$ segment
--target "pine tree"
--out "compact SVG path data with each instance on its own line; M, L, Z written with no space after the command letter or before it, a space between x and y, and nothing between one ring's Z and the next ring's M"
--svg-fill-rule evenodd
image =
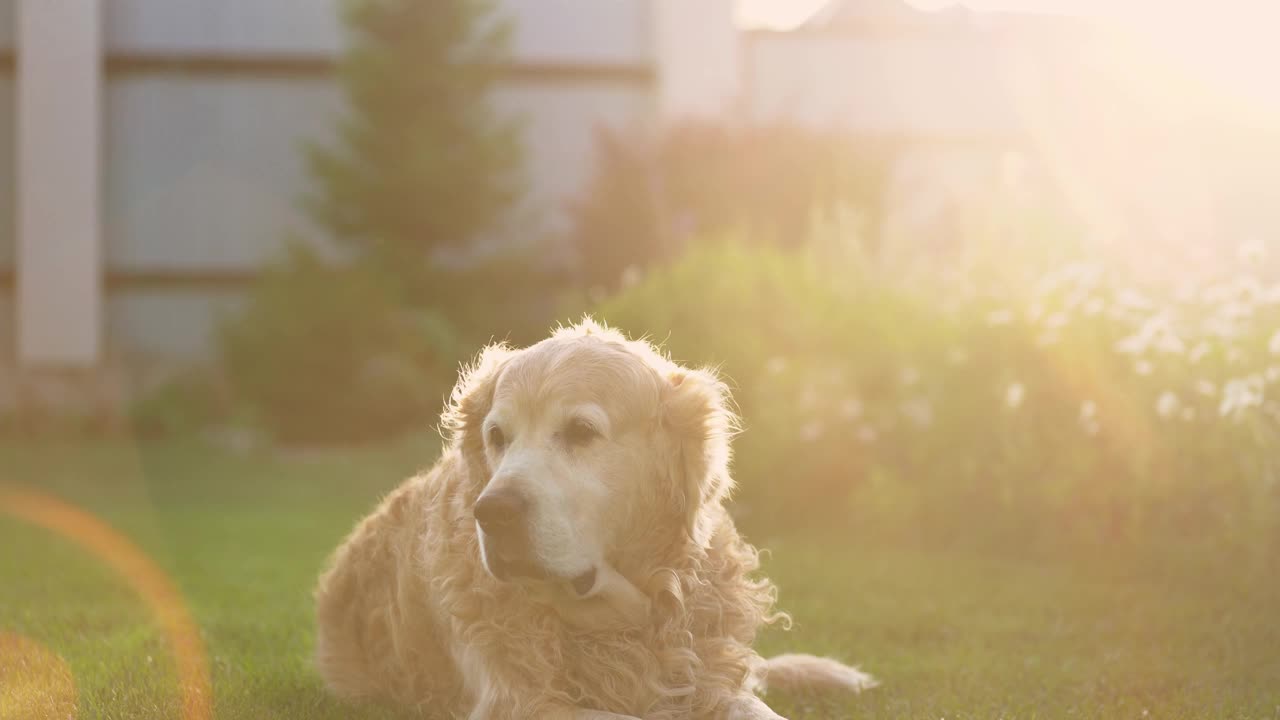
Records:
M307 202L314 219L339 241L353 247L412 284L418 271L427 269L433 251L464 247L480 234L495 227L520 198L522 157L518 125L492 108L491 98L507 55L511 27L497 16L496 0L345 0L344 15L350 45L339 65L340 77L349 107L333 146L310 146L309 159L315 186Z

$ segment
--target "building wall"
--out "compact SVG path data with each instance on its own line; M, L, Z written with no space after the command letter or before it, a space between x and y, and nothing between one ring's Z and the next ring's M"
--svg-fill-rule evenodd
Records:
M177 70L111 72L106 83L104 131L104 237L107 274L199 273L209 275L250 272L277 252L288 232L305 232L297 204L307 185L302 148L304 140L322 137L333 125L342 105L338 89L330 77L277 78L240 74L192 74Z
M231 55L278 54L290 55L335 54L343 47L343 31L339 16L341 0L111 0L106 17L106 44L113 52L226 54ZM651 0L502 0L502 12L518 26L512 54L517 62L571 62L577 64L597 64L646 62L651 59Z
M956 217L1001 190L999 170L1006 158L1023 144L1024 128L1019 126L1019 80L1006 64L1011 49L978 30L956 31L912 28L862 28L852 31L811 30L750 33L747 46L748 115L756 123L793 123L850 133L871 142L902 143L887 181L876 243L884 247L926 248L957 236Z
M3 60L0 60L0 274L12 269L15 247L14 196L16 167L15 146L16 129L15 124L15 104L13 74L11 68L3 67Z
M16 0L0 0L0 368L11 363L14 355L15 335L13 293L13 272L16 240L14 204L15 174L15 113L13 47Z
M17 0L0 0L0 51L9 50L13 49L15 27L16 7Z
M338 0L100 0L102 53L101 168L85 157L84 170L101 178L101 275L106 357L85 359L88 364L211 357L217 323L238 306L261 264L279 254L287 237L324 242L299 206L309 184L303 145L331 138L344 108L334 65L345 43ZM493 242L542 242L565 234L572 201L592 173L595 139L600 128L644 129L665 113L683 116L725 108L737 78L731 0L704 0L696 7L666 0L502 0L502 10L514 24L513 57L494 100L498 108L519 118L525 130L527 196L515 222ZM12 287L15 275L44 288L45 276L18 271L14 222L15 52L18 0L0 0L0 354L0 368L13 357ZM35 319L53 311L51 299L21 305ZM712 49L700 38L719 38ZM41 190L37 200L57 199ZM100 213L92 202L82 210Z
M741 70L741 33L735 23L723 21L734 16L735 0L650 0L656 11L655 20L657 63L663 86L660 102L660 116L669 121L678 121L690 118L722 118L731 115L738 108Z
M219 319L235 310L256 269L280 252L287 237L319 238L299 206L308 186L303 145L330 138L344 109L332 64L344 47L337 0L111 0L104 4L104 43L107 50L103 124L103 239L107 292L105 316L108 356L126 359L209 357ZM654 111L654 48L652 6L645 0L506 0L503 10L515 25L512 67L494 102L525 126L527 195L514 240L542 240L567 229L569 203L591 173L595 132L602 126L623 127L646 123ZM5 223L11 137L7 78L0 72L0 225ZM0 0L0 55L12 28L12 0ZM0 273L12 254L12 228L0 227Z
M1276 203L1261 200L1274 194L1260 148L1275 144L1275 135L1250 130L1223 108L1217 89L1204 86L1126 35L1070 18L1010 13L981 14L955 10L944 13L907 13L890 25L864 23L841 27L807 27L791 33L763 32L748 34L744 80L749 118L758 123L793 122L844 131L876 142L888 139L906 143L886 193L882 231L912 250L958 235L956 217L1021 206L1001 199L1010 166L1021 166L1017 183L1033 214L1086 240L1116 239L1090 249L1144 266L1151 255L1185 258L1212 246L1272 234L1280 224Z
M811 32L786 33L753 33L749 45L750 114L759 122L787 121L860 133L947 139L990 138L1020 133L1021 78L1009 62L1012 49L979 34L857 35Z
M339 90L327 77L294 79L283 92L279 81L248 78L194 78L148 73L110 79L106 103L105 212L106 265L111 287L107 313L109 350L122 355L199 357L211 353L211 329L218 316L238 307L238 292L261 264L277 255L288 237L317 238L298 204L308 185L302 143L329 135L342 105ZM592 170L594 130L600 125L623 126L644 120L650 100L644 89L618 84L529 79L512 81L500 91L495 105L520 117L524 124L529 186L515 241L543 241L568 227L567 207Z
M14 223L15 154L14 149L15 137L14 58L13 54L16 0L0 0L0 278L12 269L16 230ZM0 314L0 344L5 342L4 325L7 315ZM5 282L0 282L0 295L8 291Z
M110 0L105 9L105 41L108 52L213 54L226 55L331 53L340 48L342 35L337 0L272 0L266 3L255 0Z

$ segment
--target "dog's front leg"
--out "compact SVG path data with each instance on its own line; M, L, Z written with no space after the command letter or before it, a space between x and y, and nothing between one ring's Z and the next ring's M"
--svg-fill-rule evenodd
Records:
M771 709L758 697L748 692L744 692L727 704L725 711L721 716L722 720L786 720Z

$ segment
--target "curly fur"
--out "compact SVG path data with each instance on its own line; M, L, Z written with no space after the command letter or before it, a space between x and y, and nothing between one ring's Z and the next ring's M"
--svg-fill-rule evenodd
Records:
M758 575L758 552L741 538L722 504L733 486L728 470L730 437L735 426L725 387L709 371L680 368L644 342L632 342L589 321L557 332L551 339L526 351L490 346L462 375L442 419L450 440L434 470L406 481L360 524L335 553L317 588L317 666L332 691L347 698L383 698L433 714L475 718L591 717L593 711L662 720L678 718L777 718L742 699L762 684L767 665L751 648L759 629L786 617L774 611L775 587ZM612 627L574 622L579 607L534 584L497 582L482 566L472 508L490 476L478 425L488 411L500 369L519 352L544 352L552 372L629 372L633 397L638 413L647 406L665 441L653 450L663 453L668 471L638 510L612 563L650 602L648 617L639 622Z

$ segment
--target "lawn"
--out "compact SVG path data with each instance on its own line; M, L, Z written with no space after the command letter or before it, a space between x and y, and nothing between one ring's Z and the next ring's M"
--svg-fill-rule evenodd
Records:
M861 664L881 679L884 686L854 699L770 698L790 718L1280 718L1280 577L1274 557L1221 555L1200 549L1052 551L893 541L846 530L778 535L754 528L752 538L772 550L767 567L781 588L781 601L797 621L791 633L772 631L761 641L764 653L795 649L832 654ZM239 455L195 443L13 443L0 447L0 482L23 483L88 510L127 536L172 578L185 598L206 646L216 718L395 718L387 708L349 708L329 700L309 662L312 639L310 588L325 557L355 520L404 475L431 462L437 446L428 439L363 450ZM54 534L0 514L0 632L61 657L74 679L79 718L172 718L180 715L177 673L163 635L133 590L91 554ZM0 717L20 706L0 686ZM12 665L0 660L0 685L13 677Z

